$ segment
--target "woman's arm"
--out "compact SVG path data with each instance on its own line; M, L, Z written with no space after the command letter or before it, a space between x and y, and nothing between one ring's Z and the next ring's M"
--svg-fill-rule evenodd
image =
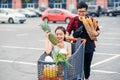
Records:
M47 32L45 32L45 51L47 54L51 54L50 53L52 50L53 45L52 44L49 40L48 37L49 33Z

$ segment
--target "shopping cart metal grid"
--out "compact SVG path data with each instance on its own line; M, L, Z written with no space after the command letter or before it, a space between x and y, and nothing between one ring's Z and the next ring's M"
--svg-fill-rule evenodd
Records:
M54 68L56 64L53 62L46 62L39 59L38 62L38 80L84 80L84 44L86 43L82 42L81 43L81 39L77 39L76 43L72 43L72 50L73 54L72 55L68 60L71 65L72 66L68 66L65 62L60 62L56 65L59 66L61 65L62 66L61 68L63 69L59 70L61 69L57 70L59 69L53 69L57 72L54 72L52 68L53 68L54 65ZM50 71L45 74L50 76L49 77L49 78L47 77L43 77L45 67L50 67L48 68L52 67L51 70L48 70ZM59 72L60 74L57 73Z

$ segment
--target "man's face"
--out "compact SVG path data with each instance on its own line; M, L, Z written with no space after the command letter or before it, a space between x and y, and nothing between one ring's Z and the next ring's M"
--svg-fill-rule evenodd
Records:
M78 16L81 17L85 16L87 12L86 8L81 8L79 9L78 10Z

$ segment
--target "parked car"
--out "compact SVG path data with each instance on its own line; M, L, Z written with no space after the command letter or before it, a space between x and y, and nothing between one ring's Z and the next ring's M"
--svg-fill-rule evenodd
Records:
M94 5L88 5L88 10L86 11L88 11L87 15L94 17L99 17L102 12L102 8L100 6Z
M51 8L53 9L48 9L43 12L42 16L42 20L45 21L49 22L50 21L54 22L61 21L59 22L64 22L68 23L70 20L72 18L78 15L74 14L73 14L67 10L58 8Z
M20 13L25 15L27 18L30 17L36 17L37 16L35 12L30 11L26 9L16 9L16 11Z
M102 13L102 8L99 7L101 6L93 5L88 5L87 15L90 16L94 17L98 17L102 14L105 12ZM77 9L73 9L72 11L71 9L71 13L76 14L78 14Z
M16 12L12 9L8 9L0 8L0 22L4 22L15 23L24 23L26 21L26 17L22 14Z
M78 14L78 13L77 9L73 9L69 11L74 14Z
M25 8L31 11L32 12L36 13L37 16L41 17L42 16L42 12L37 9L31 8Z
M120 15L120 9L108 9L107 13L105 14L108 16L115 16Z

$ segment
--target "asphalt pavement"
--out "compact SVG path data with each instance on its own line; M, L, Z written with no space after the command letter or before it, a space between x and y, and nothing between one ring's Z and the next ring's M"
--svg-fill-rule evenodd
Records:
M37 80L37 61L41 54L43 53L44 49L44 33L41 29L39 25L42 21L41 18L28 18L25 24L16 24L0 23L0 80ZM90 80L119 80L120 78L120 34L120 16L114 17L107 17L102 16L98 18L100 29L101 29L101 33L99 37L98 36L98 40L96 43L96 50L94 55L93 60L91 67L91 75ZM56 27L61 25L62 26L66 27L68 25L63 22L53 23L50 22L49 24L53 32Z

